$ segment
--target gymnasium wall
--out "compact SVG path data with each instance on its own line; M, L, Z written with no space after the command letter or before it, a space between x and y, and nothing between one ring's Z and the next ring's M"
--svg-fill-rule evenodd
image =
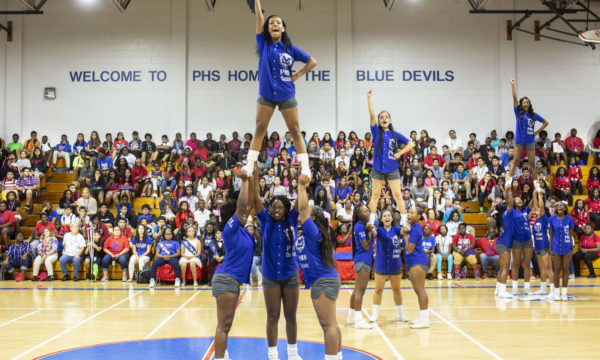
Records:
M396 128L404 132L426 128L437 138L445 140L449 127L455 128L461 137L466 138L469 132L487 133L493 128L504 131L514 128L509 79L516 75L519 94L531 97L535 110L552 122L551 130L564 132L575 125L586 138L591 125L600 120L600 51L546 40L536 42L528 35L516 33L512 42L505 40L506 15L469 15L467 1L397 0L393 11L387 11L380 0L302 0L303 10L298 12L296 0L263 0L267 14L275 12L285 19L293 41L317 59L319 64L314 73L297 82L302 128L309 132L355 130L361 135L369 129L365 92L372 87L376 109L390 110ZM214 11L208 11L203 0L133 0L126 12L120 13L108 0L100 1L95 7L83 8L74 0L50 1L44 6L45 15L11 17L15 25L14 42L6 43L4 33L0 33L0 115L4 138L15 132L26 133L33 129L50 136L53 143L61 133L89 132L94 128L103 133L124 130L128 139L133 129L172 136L176 132L223 133L253 131L257 92L254 18L241 0L219 0ZM44 87L57 87L57 100L47 100L43 98ZM285 125L277 114L273 119L271 128L284 131ZM16 1L0 0L0 8L19 9ZM495 6L510 6L513 1L500 1ZM537 0L518 2L531 4L533 8Z

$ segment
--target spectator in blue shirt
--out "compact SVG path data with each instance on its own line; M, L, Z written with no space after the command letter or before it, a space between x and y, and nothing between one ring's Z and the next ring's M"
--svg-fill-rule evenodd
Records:
M72 152L71 146L67 139L67 135L63 134L61 137L61 142L55 146L54 151L52 155L53 159L53 163L52 167L53 171L56 171L56 164L59 157L65 160L67 170L71 169L70 168L70 156Z
M468 172L464 169L464 165L462 163L457 165L457 171L454 172L453 177L453 190L457 197L460 190L466 190L466 196L467 200L471 200L472 196L471 191L471 185Z

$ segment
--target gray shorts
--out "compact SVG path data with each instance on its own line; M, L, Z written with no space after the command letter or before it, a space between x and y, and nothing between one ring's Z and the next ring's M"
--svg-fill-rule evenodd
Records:
M534 249L533 242L531 239L525 242L513 241L513 249Z
M311 291L311 298L314 299L318 298L323 292L329 300L336 301L338 298L341 285L341 281L339 277L328 277L326 278L321 278L315 281L310 287Z
M370 275L372 267L372 266L364 262L359 262L354 264L354 268L356 273L360 272L361 269L363 269L369 273Z
M286 279L278 281L273 280L266 278L263 274L263 278L262 282L263 288L272 288L276 287L289 288L299 288L300 284L299 275L297 271L294 275Z
M298 103L295 97L280 101L272 101L263 97L259 95L259 98L257 99L257 103L266 106L273 108L279 107L280 110L298 107Z
M225 292L230 292L234 294L239 295L240 291L240 287L242 283L232 276L224 273L220 273L213 276L211 284L213 297L217 297Z
M511 249L505 245L503 244L497 244L496 247L496 252L499 254L501 254L505 252L510 252Z
M391 172L385 174L373 169L372 169L370 173L371 178L377 180L383 180L381 181L388 180L398 180L400 179L400 175L399 170L395 170Z
M535 149L535 142L529 144L523 145L525 144L519 144L517 143L516 145L521 147L526 151L534 151Z
M376 270L375 269L375 274L383 276L395 276L400 275L402 274L402 270L399 270L393 273L382 273Z
M537 256L538 255L540 256L544 256L548 254L549 254L550 251L549 248L545 248L535 252Z

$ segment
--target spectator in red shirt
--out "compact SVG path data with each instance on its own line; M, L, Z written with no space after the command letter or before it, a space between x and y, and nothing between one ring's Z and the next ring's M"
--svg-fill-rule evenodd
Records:
M487 235L479 240L478 245L482 250L482 252L480 255L480 260L482 267L482 278L485 279L489 277L488 266L494 266L493 277L497 276L499 269L499 256L496 251L496 244L498 237L498 232L495 227L490 229Z
M589 214L586 210L584 200L578 199L575 203L575 205L573 209L572 216L574 223L574 231L577 235L579 239L581 236L584 232L585 225L589 222Z
M577 137L577 130L573 128L570 132L571 136L566 138L564 142L567 148L567 156L572 157L579 157L583 161L584 165L587 165L589 155L587 152L583 151L585 146L581 138Z
M483 205L485 200L491 193L493 189L496 185L496 181L494 180L489 172L484 174L484 178L480 180L479 185L479 189L480 189L478 197L480 209L479 208L480 212L484 212L484 208Z
M571 192L571 184L564 167L559 167L554 178L553 182L554 194L562 201L568 200L569 206L572 206L573 202L573 195Z
M473 267L475 279L480 280L479 271L479 267L477 263L476 251L475 250L476 242L474 238L471 234L466 233L466 229L467 225L465 223L461 223L458 228L458 233L454 236L452 241L453 247L454 269L455 279L466 278L466 266L461 270L461 266L464 260Z
M437 214L435 210L433 209L428 209L426 213L427 214L427 218L421 225L423 229L426 225L429 225L431 233L436 238L439 233L439 228L441 224L439 220L437 220Z
M120 227L115 227L113 230L113 234L105 241L103 249L105 254L102 262L103 278L100 280L104 282L108 281L108 270L111 262L118 262L121 267L123 275L123 282L127 281L127 276L128 254L130 246L129 241L126 236L122 235Z
M143 165L142 167L142 162L140 158L135 160L135 164L131 171L132 171L132 175L133 179L134 187L136 194L140 193L140 187L141 189L141 197L146 197L147 193L148 185L150 181L147 170Z
M588 194L592 192L592 190L596 188L600 188L600 171L597 166L593 166L590 170L588 177L587 184Z
M10 236L14 233L15 229L14 230L15 219L14 215L11 211L7 209L7 205L6 201L0 201L0 232L2 243L6 249L9 247Z
M567 171L567 175L571 184L571 193L574 194L576 193L576 190L578 190L580 195L584 194L583 193L583 189L581 181L583 177L581 168L577 165L575 157L571 157L569 160L569 165Z
M336 240L336 248L338 248L351 247L352 241L352 235L350 231L348 231L348 225L344 224L343 223L340 227L339 235L337 235Z
M53 223L49 221L48 214L44 212L40 215L40 217L41 221L38 222L34 230L30 235L30 239L39 239L41 236L45 228L48 228L54 233L58 232Z
M522 190L524 183L529 183L531 189L532 188L534 187L533 181L533 177L531 175L530 169L527 167L523 167L522 171L522 175L517 178L518 184L519 182L519 186Z
M595 225L595 229L600 229L600 189L597 188L592 190L593 191L589 193L589 197L585 201L590 219Z
M433 146L430 151L430 154L426 156L425 157L423 161L425 168L429 168L433 166L433 160L437 158L439 161L439 167L443 167L445 163L445 161L443 157L437 153L437 147Z
M585 234L579 240L579 250L573 254L573 259L575 274L576 277L580 276L580 261L583 260L588 268L589 272L588 278L596 278L593 263L593 261L600 257L600 236L596 235L593 230L592 223L585 224Z
M238 153L241 147L242 143L238 138L239 137L238 132L234 131L232 134L232 140L228 142L228 147L231 152L233 157L237 158L238 157Z

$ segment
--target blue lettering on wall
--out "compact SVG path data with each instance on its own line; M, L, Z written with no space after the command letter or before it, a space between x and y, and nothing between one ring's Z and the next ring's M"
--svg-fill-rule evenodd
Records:
M69 74L71 82L86 82L90 83L101 82L142 82L142 72L139 70L130 70L126 71L122 70L116 70L110 71L106 70L97 72L98 71L92 71L87 70L83 71L69 71ZM151 71L149 72L158 74L159 81L164 81L167 75L166 71L159 70L161 71Z
M371 82L375 81L380 82L385 81L390 82L394 81L394 70L373 70L375 71L367 70L357 70L356 75L356 81L367 81Z
M214 82L219 81L221 77L220 75L220 71L218 70L194 70L192 73L192 81L199 81Z
M453 70L439 71L441 70L403 70L402 75L402 80L405 82L415 81L416 82L451 82L455 80L455 74Z

